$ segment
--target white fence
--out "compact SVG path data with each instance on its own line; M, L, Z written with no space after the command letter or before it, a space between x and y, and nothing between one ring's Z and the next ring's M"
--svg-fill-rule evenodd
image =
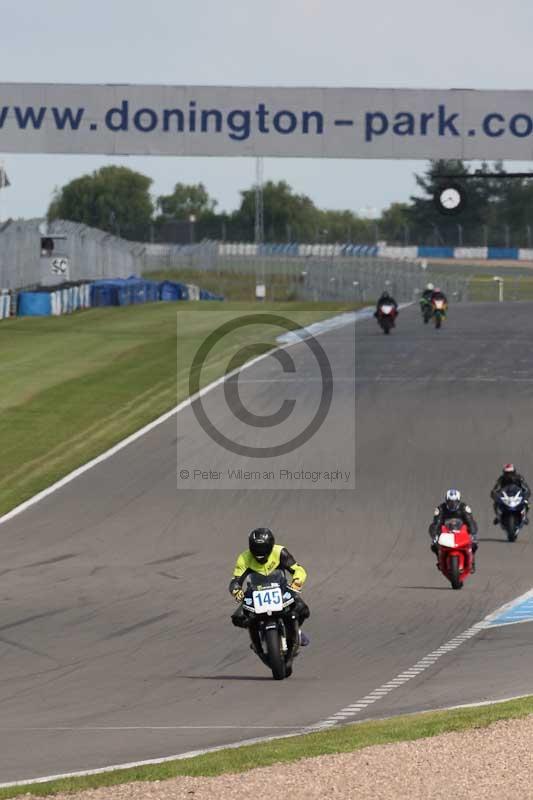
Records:
M8 318L10 314L10 310L11 298L9 294L5 291L0 291L0 319L4 319Z

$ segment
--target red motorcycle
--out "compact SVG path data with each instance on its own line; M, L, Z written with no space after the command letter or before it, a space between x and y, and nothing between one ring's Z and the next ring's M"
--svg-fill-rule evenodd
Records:
M440 329L443 321L446 319L447 309L447 304L445 300L441 298L432 298L431 304L432 306L433 316L436 329Z
M441 532L438 539L438 560L437 567L450 582L454 590L461 589L465 580L471 575L473 563L472 540L466 524L462 520L453 518L441 525Z
M397 315L397 311L394 305L389 303L382 303L376 313L378 323L382 329L384 333L388 335L390 333L390 329L395 326L395 320Z

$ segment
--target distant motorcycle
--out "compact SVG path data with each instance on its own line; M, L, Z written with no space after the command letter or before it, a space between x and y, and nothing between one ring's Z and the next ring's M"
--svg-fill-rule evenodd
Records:
M424 298L420 299L420 309L424 324L428 323L433 313L432 305L430 301Z
M264 664L271 669L273 678L277 680L282 680L292 675L293 661L299 650L300 634L298 619L293 610L294 602L294 593L289 587L283 571L277 570L267 576L256 573L250 573L248 587L244 594L243 609L249 617L248 627L252 648Z
M442 322L446 317L447 305L446 301L442 299L436 298L431 301L432 311L432 315L434 319L435 323L435 328L440 329Z
M460 519L452 518L441 526L441 532L438 539L438 568L451 585L454 590L462 589L465 580L471 575L473 562L472 540L466 524Z
M518 534L524 525L527 512L527 505L521 488L513 483L501 489L497 494L496 501L497 516L502 529L506 532L509 543L516 541Z
M395 320L397 315L397 311L394 305L390 304L382 304L376 312L378 322L384 333L388 335L390 332L391 328L395 326Z

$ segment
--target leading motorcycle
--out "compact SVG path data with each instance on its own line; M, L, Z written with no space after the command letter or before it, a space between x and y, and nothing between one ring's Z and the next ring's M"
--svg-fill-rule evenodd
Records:
M441 532L438 538L438 560L437 567L449 581L454 590L462 589L465 580L471 575L473 562L472 540L466 524L460 519L453 518L441 525Z
M447 308L447 304L445 300L438 298L434 298L431 302L432 309L432 313L435 323L435 328L440 329L442 322L446 317Z
M516 541L518 534L524 525L527 512L527 504L522 490L518 485L510 484L499 491L496 496L496 511L500 526L505 530L509 542Z
M293 609L295 602L294 593L289 587L283 570L276 570L267 576L254 572L249 575L249 583L244 595L243 608L249 619L248 629L251 641L251 647L265 665L271 669L273 678L277 680L282 680L292 675L293 661L299 650L300 634L298 619Z
M395 326L395 320L397 315L397 311L394 305L385 303L379 307L376 313L378 323L382 329L384 333L388 335L390 333L390 329Z

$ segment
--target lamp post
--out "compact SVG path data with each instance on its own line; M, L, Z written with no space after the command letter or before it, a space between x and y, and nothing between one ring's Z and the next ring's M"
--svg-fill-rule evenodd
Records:
M499 302L503 302L504 298L504 279L499 276L495 276L494 275L493 280L498 282L498 298Z
M196 221L196 217L195 214L190 214L189 217L189 228L190 240L190 244L193 244L195 240L194 229L194 225Z

